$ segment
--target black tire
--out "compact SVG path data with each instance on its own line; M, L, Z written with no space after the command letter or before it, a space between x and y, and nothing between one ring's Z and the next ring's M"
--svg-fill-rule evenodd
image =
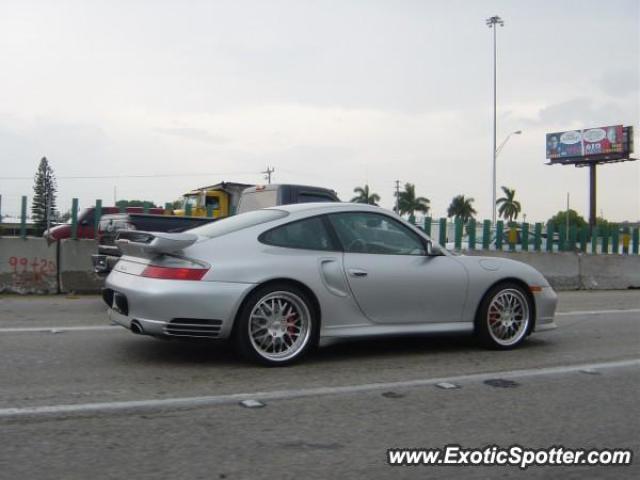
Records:
M252 362L268 366L287 366L299 361L317 346L319 334L319 315L313 301L307 293L295 285L283 282L268 284L255 290L245 299L236 319L234 327L234 341L237 349L242 357ZM275 306L274 324L280 324L272 329L278 333L270 334L268 326L270 321L262 315L268 315L269 303L273 298L277 303L279 298L286 306L282 309L282 302ZM267 345L266 349L259 347L263 340L256 339L257 333L252 336L250 327L256 332L262 332L261 337ZM276 352L278 348L292 348L289 354ZM292 323L300 320L300 333L291 329L299 328ZM273 353L268 352L270 340L274 349ZM292 341L290 346L287 341L287 336ZM302 328L303 322L307 323L306 328ZM294 335L298 335L296 340L291 339ZM267 307L259 307L266 302ZM265 326L260 325L264 318ZM285 317L288 308L290 313Z
M534 321L535 310L529 293L519 284L512 282L503 282L492 287L485 295L478 309L476 317L476 333L481 343L486 347L497 350L507 350L515 348L522 344L531 331ZM500 304L508 303L507 299L513 300L513 305L501 312Z

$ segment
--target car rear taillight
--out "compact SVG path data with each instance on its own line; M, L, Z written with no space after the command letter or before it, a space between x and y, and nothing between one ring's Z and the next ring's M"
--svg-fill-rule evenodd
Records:
M150 265L145 268L141 275L144 277L160 279L183 280L201 280L209 270L208 268L193 268L171 267L158 266Z

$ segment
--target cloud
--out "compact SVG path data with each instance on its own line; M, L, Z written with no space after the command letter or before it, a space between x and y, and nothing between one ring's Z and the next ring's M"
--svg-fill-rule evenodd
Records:
M605 72L600 79L599 86L606 94L612 97L617 97L635 94L637 96L640 90L640 80L639 71L636 69L619 69Z
M593 98L583 97L575 97L565 101L548 105L538 109L534 115L522 115L519 120L524 126L539 126L551 131L555 129L572 128L579 128L625 123L635 123L634 118L630 118L630 110L618 101L595 102Z
M162 134L180 137L200 142L219 145L229 142L229 138L219 135L214 135L203 129L186 127L172 127L170 128L154 128L154 131Z

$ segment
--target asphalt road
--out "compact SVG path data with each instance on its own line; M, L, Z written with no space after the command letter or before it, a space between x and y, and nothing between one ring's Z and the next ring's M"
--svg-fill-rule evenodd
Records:
M386 454L388 448L438 448L457 443L467 448L491 445L539 448L560 445L571 448L630 448L640 456L640 291L561 293L557 330L532 336L518 351L498 352L483 350L467 337L397 338L335 343L325 346L301 365L273 370L240 362L227 345L162 341L133 335L123 329L110 327L98 297L0 297L0 479L46 478L57 479L118 478L303 478L477 478L525 476L537 478L638 478L640 457L630 466L600 467L576 466L567 467L535 466L523 472L516 467L388 466ZM263 408L244 408L239 401L254 398L263 401ZM459 388L439 389L440 382L452 383ZM495 379L507 380L502 387L489 385Z

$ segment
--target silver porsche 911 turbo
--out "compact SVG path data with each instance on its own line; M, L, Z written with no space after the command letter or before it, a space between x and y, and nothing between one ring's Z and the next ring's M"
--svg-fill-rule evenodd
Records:
M243 356L268 365L285 365L300 359L317 344L321 337L347 337L438 332L475 333L481 342L494 349L510 349L522 343L531 332L552 328L557 296L543 276L530 266L509 259L452 255L427 236L392 212L374 206L344 203L307 203L258 210L223 219L183 233L121 232L117 242L124 254L107 279L103 295L112 320L138 334L166 337L232 339Z

